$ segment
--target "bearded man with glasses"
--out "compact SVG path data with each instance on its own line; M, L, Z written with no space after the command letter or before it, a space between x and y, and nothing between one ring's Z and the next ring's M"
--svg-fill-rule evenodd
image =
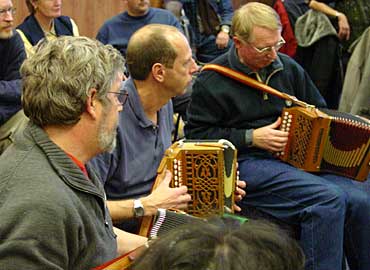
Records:
M0 158L0 264L2 269L90 269L142 245L146 242L148 238L127 233L113 227L106 201L104 189L96 173L87 163L94 156L105 151L113 151L115 144L119 113L123 108L127 99L127 92L121 91L124 61L119 52L109 45L103 45L99 42L85 37L75 37L65 36L54 40L40 42L35 48L35 53L25 61L20 70L23 84L22 105L29 122L22 133L17 134L15 142Z
M16 11L12 4L11 0L0 0L0 82L0 155L13 141L15 132L22 126L25 118L21 110L21 89L19 69L26 56L22 40L18 34L13 29L13 23L15 11Z
M204 70L197 78L194 84L191 102L188 111L188 123L185 128L186 137L190 139L228 139L238 148L240 179L246 179L248 183L246 194L240 205L244 210L253 207L288 224L298 226L299 240L306 256L306 269L326 270L330 269L339 270L343 268L343 256L346 256L351 269L364 270L370 269L370 196L358 188L351 179L331 174L313 174L302 171L276 158L274 153L283 151L288 141L288 132L279 130L281 113L286 104L284 100L257 90L213 70ZM305 71L292 58L278 52L284 41L281 36L281 25L278 14L269 6L252 1L236 11L232 23L232 33L234 45L227 53L212 62L250 76L272 87L317 107L326 107L325 101Z

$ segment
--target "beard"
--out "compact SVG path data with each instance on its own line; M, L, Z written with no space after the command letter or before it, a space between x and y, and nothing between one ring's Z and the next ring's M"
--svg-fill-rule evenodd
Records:
M115 130L110 132L106 130L102 130L104 131L100 131L99 134L98 138L99 148L104 152L113 152L116 146L116 139L117 131Z
M112 152L115 148L116 146L116 142L117 128L118 123L116 122L113 129L109 129L108 124L107 113L104 113L100 125L98 129L98 145L102 152Z
M10 39L13 35L13 33L14 35L13 30L9 31L1 31L0 29L0 39Z

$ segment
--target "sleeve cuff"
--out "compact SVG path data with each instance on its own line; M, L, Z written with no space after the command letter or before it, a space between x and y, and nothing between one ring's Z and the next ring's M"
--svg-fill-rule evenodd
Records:
M248 129L247 131L246 129L245 136L245 142L247 147L252 147L253 143L253 129Z

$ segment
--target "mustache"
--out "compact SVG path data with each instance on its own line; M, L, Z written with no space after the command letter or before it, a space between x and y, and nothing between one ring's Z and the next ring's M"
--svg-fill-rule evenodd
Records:
M13 23L4 23L6 24L2 25L2 28L13 27Z

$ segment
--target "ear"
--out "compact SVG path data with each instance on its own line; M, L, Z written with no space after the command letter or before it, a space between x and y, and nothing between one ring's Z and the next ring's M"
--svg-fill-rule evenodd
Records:
M34 9L36 10L37 8L37 3L36 2L38 1L34 0L31 0L30 2Z
M231 38L233 39L235 48L238 49L242 46L242 42L240 41L238 37L234 36Z
M159 82L163 82L164 81L164 77L166 72L164 67L163 64L157 63L155 63L152 67L152 75L155 80Z
M97 103L98 105L97 98L97 91L95 88L91 88L90 90L89 88L88 95L86 101L86 112L94 119L96 119L97 115Z

